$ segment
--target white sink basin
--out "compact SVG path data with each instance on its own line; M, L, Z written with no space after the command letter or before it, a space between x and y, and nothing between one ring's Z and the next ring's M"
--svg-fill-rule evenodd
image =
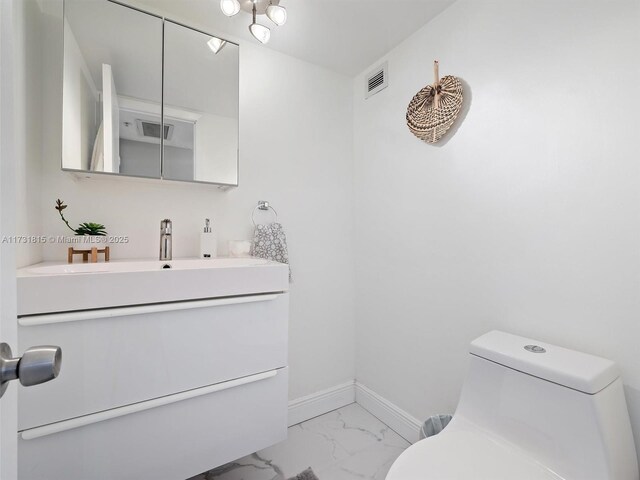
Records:
M130 260L95 263L65 264L40 264L26 268L20 271L22 277L30 274L37 275L84 274L94 273L137 272L163 270L172 270L223 268L264 265L269 261L259 258L249 257L247 258L227 258L205 259L179 259L167 261L145 260Z
M288 291L288 265L257 258L249 258L179 259L169 261L147 260L124 260L91 264L87 263L75 264L47 262L30 266L18 270L18 312L19 316L171 302Z

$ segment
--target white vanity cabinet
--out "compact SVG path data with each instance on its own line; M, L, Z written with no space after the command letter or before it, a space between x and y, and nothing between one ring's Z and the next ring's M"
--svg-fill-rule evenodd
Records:
M19 391L19 471L21 480L119 480L144 478L182 480L286 439L287 417L288 282L286 266L271 264L261 267L278 269L271 279L247 295L216 297L216 286L226 282L213 282L210 298L64 312L40 313L19 316L19 348L23 350L25 345L52 344L62 347L63 361L60 375L55 381ZM18 288L31 285L18 277ZM223 276L231 271L211 273Z

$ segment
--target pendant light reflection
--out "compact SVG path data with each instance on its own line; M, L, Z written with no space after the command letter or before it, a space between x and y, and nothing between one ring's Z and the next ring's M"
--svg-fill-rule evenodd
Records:
M207 43L207 46L212 50L214 54L218 54L227 43L225 40L220 39L216 37L212 37Z
M287 12L285 8L278 5L274 5L270 4L266 10L266 14L270 20L274 22L277 26L281 26L285 24L287 19Z
M220 5L221 10L225 15L230 17L236 15L240 10L240 4L238 0L221 0Z
M256 6L254 2L253 9L253 23L249 27L250 32L255 38L263 44L265 44L269 41L270 37L270 29L263 25L256 23Z

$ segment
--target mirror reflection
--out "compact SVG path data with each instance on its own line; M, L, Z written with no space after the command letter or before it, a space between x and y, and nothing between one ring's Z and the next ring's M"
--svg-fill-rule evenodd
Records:
M237 179L239 61L238 46L201 32L171 22L165 21L165 67L164 100L165 129L168 137L164 141L163 178L177 180L191 180L236 185Z
M106 0L65 0L64 31L63 144L62 169L130 176L234 185L238 185L238 141L239 49L237 45L173 22Z
M161 173L160 131L161 127L162 77L162 19L105 0L66 0L64 20L63 140L63 168L67 169L160 178Z

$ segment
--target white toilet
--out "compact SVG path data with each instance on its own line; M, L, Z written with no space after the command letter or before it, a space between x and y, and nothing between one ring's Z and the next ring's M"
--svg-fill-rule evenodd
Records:
M502 332L492 331L473 341L470 348L470 368L453 421L439 434L418 442L402 453L390 469L387 480L541 480L545 479L584 480L639 480L638 463L620 373L612 361Z

